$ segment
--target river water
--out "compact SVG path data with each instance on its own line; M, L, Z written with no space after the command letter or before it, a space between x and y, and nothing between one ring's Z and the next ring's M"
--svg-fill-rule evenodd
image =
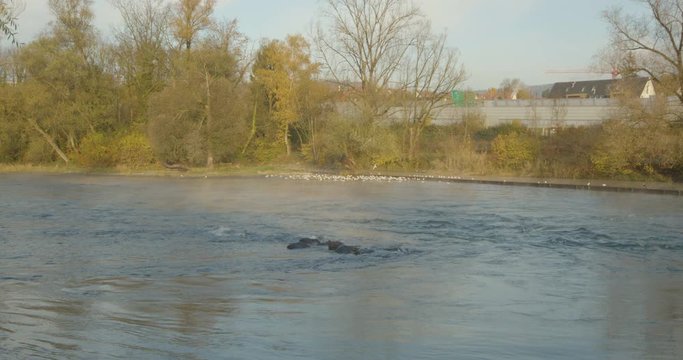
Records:
M683 359L683 198L672 196L428 182L326 182L270 178L159 178L63 175L0 175L0 359L87 359L577 359ZM287 251L286 245L305 236L344 241L373 251L356 256L336 254L323 247Z

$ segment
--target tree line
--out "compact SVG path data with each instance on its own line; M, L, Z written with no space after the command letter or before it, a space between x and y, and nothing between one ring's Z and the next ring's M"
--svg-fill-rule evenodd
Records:
M124 20L111 39L105 39L93 25L92 0L48 0L53 19L42 34L27 44L12 46L16 30L15 19L6 1L0 1L0 29L9 37L0 59L0 163L61 163L93 168L144 168L166 163L212 168L224 164L265 164L295 162L337 169L437 170L492 174L500 173L568 177L680 177L683 170L681 130L662 113L664 105L652 108L624 100L624 111L602 126L591 128L561 128L547 137L515 123L487 129L477 111L467 113L460 123L445 126L431 124L436 111L451 104L450 91L462 86L466 76L457 51L447 46L445 33L436 32L417 6L406 0L326 0L319 24L310 38L295 34L279 39L261 40L256 47L240 32L237 20L221 20L214 17L215 0L111 0Z

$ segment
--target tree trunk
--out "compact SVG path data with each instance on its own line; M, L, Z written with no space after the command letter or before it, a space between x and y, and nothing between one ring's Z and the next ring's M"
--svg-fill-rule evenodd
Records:
M420 124L414 124L409 129L409 148L408 153L409 151L408 158L409 162L416 165L415 160L416 160L421 132L421 128Z
M287 123L285 124L284 133L284 140L286 148L286 153L288 157L291 155L291 145L289 139L289 124Z
M311 150L313 158L316 163L319 161L317 149L316 132L315 122L312 117L309 121L310 137L310 138L309 142L311 146Z
M212 153L211 150L209 150L207 156L207 160L206 167L209 169L213 169L214 163L214 158Z
M53 149L66 164L68 164L69 160L65 153L64 153L54 141L51 136L44 131L38 124L34 119L28 119L28 121L44 138Z
M206 166L208 169L212 169L214 165L213 146L212 147L211 134L212 121L211 104L210 79L209 72L205 68L205 75L206 97L205 113L206 117L206 129L207 137L206 135L207 147L207 157Z
M413 163L416 157L417 137L418 139L417 130L415 127L411 127L409 131L409 159L410 163Z
M257 104L258 104L257 100L255 100L253 109L252 118L252 125L250 135L242 150L242 154L246 154L245 153L247 149L254 137L256 133L256 124Z
M413 157L413 135L414 131L411 125L408 130L408 160L412 165Z

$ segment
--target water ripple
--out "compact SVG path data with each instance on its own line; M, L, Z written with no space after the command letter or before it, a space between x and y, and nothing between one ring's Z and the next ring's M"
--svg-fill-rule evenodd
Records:
M315 181L276 179L196 179L18 175L0 177L3 204L0 218L0 358L93 359L164 358L309 359L362 358L448 358L457 353L464 358L640 358L677 359L681 347L683 243L683 204L679 199L637 194L600 193L406 181ZM324 246L296 251L286 250L286 244L311 236L360 246L367 250L356 256L332 253Z

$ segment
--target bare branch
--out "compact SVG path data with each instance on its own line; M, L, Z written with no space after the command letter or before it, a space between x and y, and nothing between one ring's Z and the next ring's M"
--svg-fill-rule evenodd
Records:
M644 72L658 82L675 80L679 89L683 88L683 4L681 0L641 0L641 2L648 10L648 16L638 17L623 14L621 8L615 8L603 13L603 17L611 27L613 37L611 46L618 51L609 54L616 54L622 59L617 62L628 69L621 69L625 73ZM680 91L676 90L674 92L677 96Z
M322 63L326 65L329 76L339 82L345 81L358 84L357 89L358 106L364 120L372 124L385 115L391 105L389 101L391 86L396 83L399 70L410 46L414 41L415 27L422 18L418 9L404 0L327 0L327 10L322 14L326 22L326 28L319 27L315 43L320 54Z

